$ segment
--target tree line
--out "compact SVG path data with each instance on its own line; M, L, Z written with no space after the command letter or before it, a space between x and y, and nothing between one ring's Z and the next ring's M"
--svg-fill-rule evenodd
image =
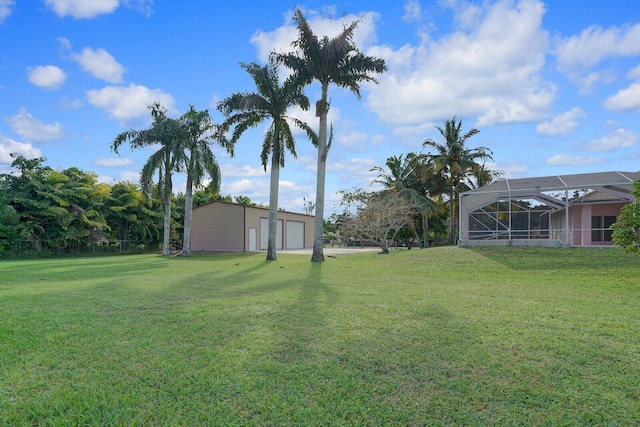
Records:
M161 197L158 184L151 183L147 195L137 183L119 182L112 185L98 182L97 174L73 167L61 171L47 166L45 158L28 159L18 153L13 153L12 165L14 172L0 175L0 258L39 256L56 256L72 254L111 253L126 251L149 251L160 250L163 245L163 221ZM184 233L182 221L186 196L182 194L171 195L171 223L168 248L181 249ZM207 186L193 193L193 205L197 206L217 200L256 206L247 196L222 196L211 186Z

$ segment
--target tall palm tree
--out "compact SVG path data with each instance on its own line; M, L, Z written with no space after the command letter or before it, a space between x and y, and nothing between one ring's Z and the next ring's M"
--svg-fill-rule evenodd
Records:
M327 144L327 115L329 110L328 93L329 84L333 83L340 87L349 89L360 99L360 82L378 82L369 74L386 72L384 60L364 55L354 44L353 35L359 21L356 21L345 27L339 35L331 39L326 36L318 38L313 32L300 9L296 9L294 15L298 31L298 39L291 44L298 52L279 54L275 54L276 62L283 64L302 77L307 84L317 79L321 86L321 98L316 104L316 115L319 119L317 174L316 205L313 255L311 261L316 262L324 261L323 246L324 202L326 167L326 159L331 144Z
M207 174L211 179L211 186L215 191L219 190L221 177L219 165L209 145L210 141L221 141L216 138L216 126L211 119L208 110L197 111L192 104L189 109L180 119L180 123L184 128L186 138L183 142L184 158L183 168L187 175L185 199L184 230L182 255L187 257L191 255L190 242L191 223L193 204L193 187L199 188ZM230 151L232 146L222 144Z
M111 150L119 155L119 148L124 142L129 141L131 148L134 149L159 144L159 149L149 157L141 172L140 181L143 192L149 196L151 192L153 176L157 170L159 174L158 185L164 195L163 204L164 208L163 233L163 256L170 256L171 216L172 178L172 172L177 171L183 154L180 147L184 137L184 129L177 120L168 118L165 110L158 102L149 106L153 120L151 128L142 130L131 130L120 133L111 144Z
M436 127L444 139L444 143L439 143L432 139L428 139L423 142L423 146L435 148L436 153L428 156L438 169L446 174L449 194L450 241L454 246L456 242L454 205L459 193L459 185L483 169L482 165L475 160L483 160L492 159L493 152L487 147L468 148L465 144L470 137L480 132L475 127L463 134L461 120L456 121L456 115L452 119L446 120L444 127Z
M276 245L279 175L280 168L285 166L285 151L289 150L295 158L295 142L289 122L305 132L315 146L318 142L316 134L305 122L286 115L288 109L297 106L306 111L310 107L308 98L303 93L304 80L298 75L291 75L280 87L277 67L272 60L264 67L254 63L240 65L252 76L258 93L236 93L220 102L218 108L228 117L221 126L221 131L225 133L235 125L230 144L234 144L246 129L256 126L265 120L270 120L271 124L266 132L262 147L261 159L265 172L270 155L271 163L268 242L267 253L267 260L276 260Z

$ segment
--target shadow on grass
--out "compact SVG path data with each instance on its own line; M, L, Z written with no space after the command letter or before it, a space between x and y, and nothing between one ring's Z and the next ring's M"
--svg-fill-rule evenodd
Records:
M0 280L0 287L20 285L26 283L32 284L40 281L53 282L111 281L121 278L126 278L147 275L165 266L167 260L155 255L127 255L129 256L98 257L71 259L49 259L21 261L8 261L1 265L2 274Z

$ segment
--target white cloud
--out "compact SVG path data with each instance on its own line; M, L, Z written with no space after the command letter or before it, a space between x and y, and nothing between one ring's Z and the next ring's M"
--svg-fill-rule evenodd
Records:
M638 65L627 73L627 77L630 79L640 79L640 65Z
M575 107L569 111L562 113L555 117L550 121L539 123L536 127L537 132L542 135L551 136L568 134L573 132L579 124L579 120L585 117L585 113L579 108Z
M28 158L33 158L42 156L42 152L28 143L21 143L3 136L0 133L0 164L11 164L15 160L11 158L10 154L15 153L19 153Z
M57 122L53 124L46 124L35 118L23 107L21 107L18 114L11 117L5 118L5 120L11 128L25 140L29 142L40 142L58 139L64 137L64 130L62 125Z
M593 67L603 60L609 57L640 55L640 23L630 26L620 27L614 27L606 29L594 25L584 30L578 35L561 40L556 47L558 66L561 70L566 71Z
M140 178L140 172L138 171L124 171L119 173L119 182L123 182L138 183Z
M630 26L604 28L594 25L584 30L578 35L562 39L557 42L555 48L558 69L567 73L571 82L579 87L581 93L590 93L597 82L611 83L617 77L612 69L589 71L608 58L640 56L640 46L637 42L640 38L640 23Z
M511 179L523 177L525 176L528 170L527 166L524 163L506 162L505 163L495 164L487 164L487 167L492 170L497 170L503 172L505 178L511 178Z
M10 8L16 3L12 0L0 0L0 24L4 23L5 19L12 13L12 9Z
M361 49L365 49L375 41L375 23L379 18L379 14L375 12L368 12L357 15L352 14L340 17L340 19L335 19L327 18L326 15L317 13L313 11L305 11L305 18L316 35L320 37L326 35L329 37L336 37L343 29L345 24L349 24L355 21L359 21L358 25L354 33L354 42ZM290 13L285 18L285 25L271 32L258 31L251 37L250 41L258 50L258 57L260 61L266 63L271 52L288 52L292 51L291 43L298 38L298 32Z
M268 180L261 180L244 178L240 180L229 182L223 180L220 193L224 195L229 195L234 196L243 195L248 197L251 199L268 199L269 195L269 184Z
M587 145L587 150L606 152L621 148L630 148L636 146L640 139L640 135L626 129L619 128L611 132L601 138L591 140Z
M106 175L99 175L97 178L97 182L100 183L105 183L111 185L113 185L116 181L113 177Z
M405 12L402 18L402 20L406 22L415 21L419 21L421 18L421 8L420 4L418 0L408 0L403 7Z
M362 132L354 131L350 131L346 132L342 132L338 138L336 138L338 143L350 151L355 152L361 152L366 150L367 146L367 137L366 133Z
M368 188L370 184L377 175L377 173L370 170L376 166L382 166L377 164L376 160L369 158L352 158L354 159L343 160L339 160L327 163L327 170L332 172L338 175L341 182L347 182L359 187Z
M455 115L460 117L479 116L476 126L537 120L549 109L554 98L555 86L541 78L549 36L542 27L543 3L533 0L522 0L516 5L510 1L499 1L480 11L474 6L460 5L456 10L459 16L467 13L469 7L473 8L473 18L463 18L466 27L439 39L432 39L419 46L404 46L397 50L386 47L371 48L368 54L384 58L390 71L379 78L380 85L366 87L372 92L367 104L379 115L381 120L397 127L401 133L408 133L407 127L420 126L427 122L437 122Z
M57 37L56 40L58 43L62 51L66 51L71 50L72 46L70 40L64 37Z
M159 89L151 89L139 85L131 84L128 86L108 86L99 90L90 90L86 92L88 102L95 107L107 112L111 118L121 123L128 121L142 118L150 115L148 105L158 102L170 112L175 110L174 106L175 102L172 96L163 92Z
M380 134L375 134L371 137L370 142L373 146L377 146L387 141L388 139L386 135Z
M81 107L84 106L84 102L80 99L71 99L67 97L63 97L60 101L60 105L62 109L67 110L76 109Z
M152 12L151 6L154 0L60 0L44 0L45 4L57 15L62 18L68 16L77 19L89 19L100 15L113 13L121 4L138 10L148 15ZM1 2L7 0L0 0Z
M289 198L289 196L295 195L306 194L310 192L315 192L315 186L313 187L306 185L300 184L299 182L295 182L284 180L280 180L279 185L279 194L284 198Z
M640 82L631 84L628 88L622 89L615 94L605 99L603 103L603 107L608 110L622 111L631 110L640 111Z
M367 134L353 129L355 124L353 121L345 120L341 129L336 138L336 141L343 147L352 152L361 152L367 149L367 143L368 141Z
M242 195L250 198L252 202L264 205L268 205L270 188L269 179L252 179L246 178L229 182L225 179L227 178L223 173L223 180L220 192L223 195L229 195L233 197ZM278 202L279 208L295 211L301 211L301 205L295 201L316 190L310 186L286 180L280 180L279 185L279 193Z
M559 154L551 157L547 160L546 164L550 166L581 166L588 165L601 162L602 159L594 157L583 157L573 156L565 154Z
M221 169L221 173L223 177L245 177L263 177L267 176L267 172L261 167L254 167L247 165L240 165L236 163L225 163L220 165Z
M76 19L84 19L93 18L102 14L109 14L119 7L120 1L118 0L45 0L45 4L57 15L60 17L70 16Z
M114 57L105 50L101 48L94 50L88 47L85 47L80 54L72 54L71 57L82 66L83 69L91 74L96 78L112 83L121 83L123 80L123 75L125 71L124 67L116 61Z
M28 78L29 82L39 87L52 90L60 87L64 82L67 76L63 70L56 66L52 65L45 65L47 66L28 67Z
M128 166L132 164L132 159L128 158L99 158L94 161L95 166L108 167L116 167L114 168Z

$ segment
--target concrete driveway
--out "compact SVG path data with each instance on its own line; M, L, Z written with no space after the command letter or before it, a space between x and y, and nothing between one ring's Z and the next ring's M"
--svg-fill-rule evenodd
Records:
M367 247L363 248L355 247L326 247L322 250L325 256L331 255L346 254L350 254L372 252L379 252L381 251L379 247ZM307 255L312 255L312 249L301 249L297 250L287 250L277 251L277 253L285 253Z

